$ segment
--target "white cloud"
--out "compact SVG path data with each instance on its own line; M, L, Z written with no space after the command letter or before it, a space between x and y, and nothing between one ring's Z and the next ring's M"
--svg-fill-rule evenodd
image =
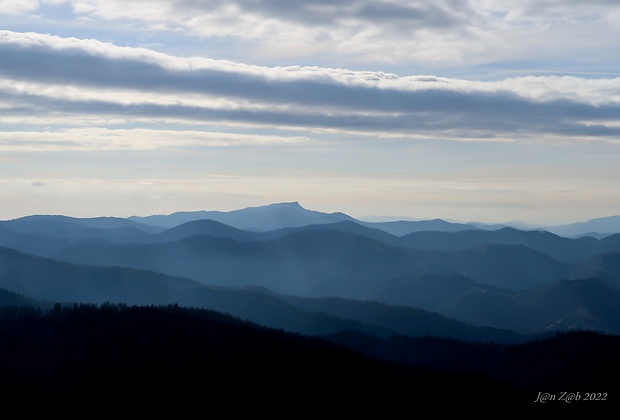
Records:
M217 1L170 0L166 1L74 0L57 0L45 3L70 5L76 17L108 22L121 28L127 23L138 23L144 32L167 31L205 38L230 38L254 44L258 51L270 51L276 55L299 55L297 46L311 51L318 44L329 45L331 52L341 56L374 58L386 61L423 59L444 62L460 60L463 55L464 39L474 40L479 43L485 40L478 35L485 31L480 24L471 21L480 15L465 2L435 1L424 0L415 3L400 1L342 0L328 2L304 1L285 2L272 0L223 2Z
M166 32L172 37L193 41L197 38L209 40L200 51L209 51L209 44L231 39L237 48L229 48L229 56L240 47L249 59L259 62L283 57L297 60L334 63L342 62L383 64L396 68L426 68L443 69L447 66L496 65L500 60L518 62L536 58L543 70L548 68L546 61L552 58L585 66L594 59L617 68L617 58L597 51L604 45L606 49L617 47L620 9L614 1L594 1L590 2L544 0L506 1L492 0L442 1L368 0L305 1L258 0L253 1L173 0L134 1L108 0L47 0L41 4L70 6L76 20L85 19L113 32L123 33L132 38L137 32L147 37ZM34 12L43 22L57 18L36 7L37 1L8 2L21 13Z
M363 132L384 137L436 138L487 141L504 141L517 133L519 138L562 135L574 138L608 138L620 135L620 128L608 122L620 120L620 78L591 79L578 77L530 76L486 82L422 75L400 76L390 73L301 66L277 67L254 66L222 60L177 57L142 48L119 47L109 43L37 34L0 31L0 54L4 59L0 72L1 107L4 111L4 119L30 115L34 124L36 119L46 120L53 115L62 117L72 115L91 119L98 116L116 120L123 117L142 121L142 128L148 128L148 121L211 123L349 133Z
M201 148L208 147L259 146L292 145L310 142L308 138L262 135L196 131L186 130L181 131L142 129L73 128L57 132L31 131L24 131L0 132L0 152L9 152L94 151L147 150L166 148L180 149L190 147Z
M4 14L9 15L20 15L37 10L39 6L39 2L36 0L0 0L0 15Z
M89 39L64 38L42 34L0 31L0 47L5 46L10 52L15 46L33 57L29 60L39 60L60 66L64 60L66 65L56 73L50 73L50 69L15 68L14 72L29 70L22 75L27 79L29 72L43 80L46 74L61 78L64 86L71 83L72 78L76 78L76 83L102 83L82 72L89 69L76 68L70 72L73 62L88 64L81 58L93 57L99 59L113 71L124 71L123 76L116 81L111 79L105 81L112 89L115 85L124 86L125 79L133 81L136 89L156 87L145 85L140 87L140 71L151 70L158 72L155 76L168 83L166 76L178 77L168 86L171 90L184 88L182 78L196 78L196 93L209 92L210 86L201 86L199 82L207 82L212 75L200 72L216 72L239 78L250 77L250 82L305 82L358 87L366 89L376 89L398 91L440 90L470 93L482 92L489 93L505 91L533 100L549 100L566 99L577 102L595 104L620 103L620 77L595 79L563 76L528 76L492 82L485 82L424 75L400 76L394 74L375 71L355 71L344 68L326 68L306 66L271 67L249 65L223 60L217 60L198 57L183 58L160 53L149 49L124 47ZM5 63L5 68L11 67L12 63Z

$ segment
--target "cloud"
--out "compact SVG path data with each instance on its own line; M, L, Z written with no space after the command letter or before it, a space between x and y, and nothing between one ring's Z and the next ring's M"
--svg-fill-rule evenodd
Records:
M617 3L613 0L594 0L586 2L578 0L522 0L515 4L507 4L507 2L499 0L482 0L478 2L481 7L488 11L493 11L502 15L505 21L523 24L525 22L544 22L554 24L571 23L580 22L587 20L604 21L610 14L613 15L617 10Z
M479 14L467 3L460 2L423 0L415 3L399 1L342 0L338 1L299 1L263 0L243 1L237 0L222 2L209 0L197 1L191 0L127 1L113 0L56 0L40 2L41 4L70 6L75 17L95 22L106 22L126 31L125 25L138 23L144 32L168 31L172 34L181 32L188 35L206 38L229 38L254 43L263 52L271 46L311 46L324 43L342 55L383 55L385 60L397 60L416 56L442 61L454 59L463 54L453 47L465 37L480 40L478 35L482 30L470 31L473 17ZM436 57L426 45L429 41L434 43L434 49L444 51ZM33 1L30 10L35 9L38 3ZM35 10L39 14L44 14L44 10Z
M511 136L515 139L549 135L594 138L608 138L620 134L617 124L620 113L620 78L594 79L548 76L513 78L489 82L478 82L430 76L399 76L388 73L317 67L261 67L220 60L176 57L141 48L120 47L102 42L37 34L0 31L0 89L4 99L0 102L5 118L35 112L38 117L55 114L135 118L143 120L210 122L320 131L327 130L355 133L362 131L378 135L426 136L430 138L498 140Z
M498 62L509 61L518 70L523 62L537 63L541 70L549 70L549 60L576 63L581 67L566 70L587 70L593 62L602 63L617 73L617 58L608 52L617 50L618 26L620 11L614 2L601 0L589 2L551 0L511 2L495 0L421 0L414 2L403 0L343 0L333 1L233 0L225 2L210 0L134 0L130 2L118 0L29 0L6 2L8 12L31 16L40 28L62 24L64 33L99 30L101 36L110 39L117 36L123 43L139 32L143 42L163 42L168 47L183 49L199 40L199 51L219 51L237 60L261 62L276 58L288 63L293 59L308 63L369 63L398 68L419 68L449 70L455 65L474 68L479 65L496 66ZM72 10L73 19L68 18L66 10Z
M237 36L254 38L262 36L267 32L287 26L291 27L320 28L345 27L349 25L393 25L395 20L400 23L414 24L417 29L426 27L439 28L459 26L463 24L463 13L474 11L467 3L442 0L424 0L415 2L397 1L343 0L329 1L324 0L314 1L255 0L251 1L233 0L224 3L213 0L205 0L133 1L129 3L117 0L68 0L63 3L71 4L76 14L93 16L108 20L125 19L174 23L185 26L199 33L214 33L220 35L233 33ZM228 25L209 28L200 28L199 23L227 21ZM262 25L245 26L245 31L237 31L243 24L268 22Z
M19 15L34 11L39 8L39 2L36 0L0 0L0 14L15 15Z
M63 21L63 25L87 22L104 27L107 34L121 32L130 35L138 30L145 38L166 32L171 36L183 36L186 42L195 38L208 39L210 44L233 41L255 60L261 60L266 52L272 57L304 57L336 63L351 59L358 63L380 63L396 66L416 63L417 67L489 64L494 65L500 60L511 60L515 62L535 56L540 64L551 55L586 64L592 62L592 48L598 49L603 43L612 48L615 43L620 12L613 1L580 2L559 0L508 2L496 0L421 0L414 2L403 0L343 0L333 1L233 0L225 2L210 0L134 0L130 2L118 0L42 0L36 10L37 1L9 2L20 7L20 13L33 12L42 23L55 18L52 5L72 9L75 22ZM617 58L597 53L598 61L617 63ZM572 40L560 49L551 47L549 39L557 47L559 42Z
M7 152L93 151L138 150L149 150L165 148L174 149L188 148L258 146L290 145L306 143L311 140L303 137L229 133L182 130L126 129L84 128L64 129L58 132L42 131L26 131L0 132L0 151Z

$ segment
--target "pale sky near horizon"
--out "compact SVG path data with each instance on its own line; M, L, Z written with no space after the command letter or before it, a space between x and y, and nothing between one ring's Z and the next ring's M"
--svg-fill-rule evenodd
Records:
M520 1L476 0L373 1L365 0L233 0L224 2L209 0L0 0L0 221L32 214L61 214L78 217L147 215L200 210L224 211L295 200L308 209L326 212L341 211L357 218L369 215L485 222L519 221L544 225L568 223L620 214L620 5L617 1L525 0Z

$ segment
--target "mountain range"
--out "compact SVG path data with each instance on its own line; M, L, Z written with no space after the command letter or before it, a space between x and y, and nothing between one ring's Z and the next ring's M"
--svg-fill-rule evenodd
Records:
M297 203L278 203L229 212L191 212L128 218L108 217L78 218L61 215L35 215L0 222L0 368L0 374L15 385L1 392L19 399L36 383L49 397L48 404L60 401L63 393L79 394L84 387L97 392L82 399L100 405L92 396L114 387L115 377L156 394L162 389L170 395L182 388L182 396L197 395L184 382L181 388L170 387L197 372L217 372L217 380L232 386L224 372L233 371L240 375L275 375L301 389L313 373L332 377L344 362L354 371L371 368L374 376L365 382L354 375L340 384L366 392L376 388L373 381L394 381L392 389L401 396L406 382L418 390L447 391L462 389L489 395L506 402L534 400L539 391L561 391L569 384L576 389L603 387L605 392L615 379L614 360L620 334L620 234L612 230L614 218L573 227L573 231L604 226L605 234L563 236L550 230L429 220L361 221L341 213L328 214L304 209ZM191 342L221 363L204 363L196 351L187 351ZM322 366L310 371L299 368L310 360L322 360ZM220 337L217 348L195 334ZM292 378L287 367L295 365L301 376ZM44 372L55 375L58 383L54 384ZM286 356L279 343L291 351ZM198 325L207 321L207 331Z
M304 209L297 202L281 203L226 212L208 211L124 218L107 217L77 218L59 215L36 215L0 222L0 239L4 264L0 269L0 287L31 297L51 301L151 303L162 304L177 303L221 310L252 320L283 328L269 312L247 302L270 301L274 308L289 308L294 302L324 302L335 299L360 305L381 304L397 313L403 306L478 328L490 328L522 335L577 328L615 333L620 331L612 304L599 311L592 306L593 296L605 296L615 301L620 283L620 233L601 238L589 237L568 238L541 229L525 230L502 226L491 229L436 220L416 221L363 222L341 213L323 213ZM315 330L288 325L290 331L336 331L328 325L367 322L349 314L344 323L313 319ZM403 333L392 325L371 323L356 328L379 334ZM304 311L334 318L335 314L312 309L305 303ZM544 293L562 298L532 299ZM244 303L217 306L217 302L237 301ZM471 337L483 336L470 329ZM257 307L251 315L246 308Z
M361 219L357 219L341 212L327 213L305 209L297 202L285 202L224 212L220 211L208 211L178 212L166 215L132 216L127 219L148 225L169 228L191 221L210 219L244 230L259 231L265 231L288 227L299 227L314 224L334 223L342 221L351 221L368 227L380 229L397 236L401 236L409 233L423 231L435 231L450 232L479 229L484 230L496 230L506 227L510 227L521 230L545 230L560 236L569 237L590 236L600 239L615 233L620 233L620 215L604 217L569 224L551 225L536 225L520 222L508 222L500 224L492 224L480 222L456 222L439 219L419 220L396 219L391 217L365 217Z

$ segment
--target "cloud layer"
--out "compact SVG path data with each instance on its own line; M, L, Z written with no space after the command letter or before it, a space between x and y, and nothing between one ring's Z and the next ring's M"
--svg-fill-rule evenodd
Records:
M606 139L615 141L620 131L620 78L598 79L550 76L513 78L494 82L478 82L429 76L398 76L393 74L313 67L260 67L213 59L176 57L141 48L120 47L97 41L0 30L0 54L4 64L0 67L3 119L8 122L27 113L32 124L48 115L101 116L172 122L182 120L198 124L204 122L316 131L329 130L333 132L436 139L500 141L563 136L577 140Z
M185 42L193 38L207 40L209 47L222 42L228 56L234 56L237 61L244 61L234 50L254 61L262 61L266 58L287 58L309 62L322 62L332 66L344 60L357 65L389 65L396 68L439 68L457 65L495 65L500 62L511 61L515 69L534 63L545 71L554 61L561 65L553 71L592 71L592 63L605 64L596 71L620 72L617 58L599 53L601 47L608 48L616 44L620 19L617 3L603 0L587 2L554 0L509 2L494 0L419 0L414 2L403 0L348 0L328 1L236 0L224 2L208 0L135 0L130 2L118 0L2 0L0 14L6 14L9 26L19 15L33 23L68 26L82 31L100 27L101 35L107 37L122 34L123 41L136 39L136 33L146 42L156 42L171 49L168 39L183 35ZM579 64L579 68L567 68L567 62ZM71 12L70 20L58 10Z
M0 195L6 212L16 215L52 210L92 215L96 209L119 215L207 208L229 209L278 201L299 201L307 207L329 211L347 211L359 217L368 213L492 221L515 219L566 221L608 215L620 206L616 185L620 182L620 63L618 55L620 8L612 1L532 1L508 2L496 0L439 1L369 0L301 1L262 0L218 2L207 0L107 1L89 0L0 0Z

